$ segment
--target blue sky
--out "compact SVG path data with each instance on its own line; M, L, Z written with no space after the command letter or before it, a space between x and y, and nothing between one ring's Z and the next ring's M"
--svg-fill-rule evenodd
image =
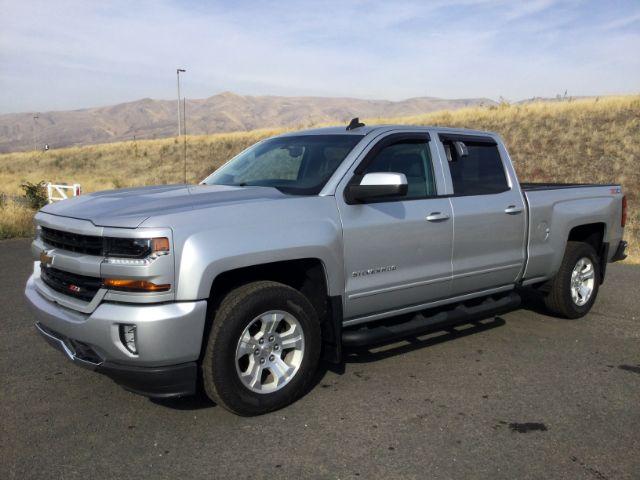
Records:
M0 0L3 21L0 31L0 112L41 111L105 105L147 97L171 99L175 97L175 67L187 68L183 86L186 97L201 98L223 91L249 94L343 96L396 99L419 96L504 98L514 100L537 96L554 96L567 90L570 95L596 95L640 92L640 1L529 0L525 2L501 0L420 0L297 2L289 1L178 1Z

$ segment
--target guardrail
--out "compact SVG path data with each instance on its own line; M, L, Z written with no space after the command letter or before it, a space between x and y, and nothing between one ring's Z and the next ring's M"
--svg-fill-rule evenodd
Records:
M49 182L47 185L47 193L48 203L51 203L73 197L81 195L81 185L79 184L68 185L64 184L53 184Z

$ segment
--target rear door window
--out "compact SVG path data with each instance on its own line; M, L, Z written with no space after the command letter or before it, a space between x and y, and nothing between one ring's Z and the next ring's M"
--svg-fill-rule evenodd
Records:
M465 141L468 152L468 156L458 157L453 141L447 140L443 141L453 185L454 195L482 195L499 193L509 190L508 184L504 168L498 149L496 144Z

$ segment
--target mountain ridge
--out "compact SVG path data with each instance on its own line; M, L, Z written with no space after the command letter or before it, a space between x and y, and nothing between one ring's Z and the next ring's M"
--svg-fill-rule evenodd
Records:
M406 116L483 105L495 105L496 101L486 98L445 99L436 97L415 97L397 101L361 99L352 97L326 97L308 96L290 97L270 95L252 96L225 91L205 98L186 100L186 124L188 134L206 134L274 127L307 127L320 123L334 122L343 123L356 116L362 118ZM166 138L177 135L177 101L147 98L111 105L62 111L38 112L38 119L34 120L34 112L0 114L0 153L34 149L34 143L39 150L46 144L53 148L140 139Z

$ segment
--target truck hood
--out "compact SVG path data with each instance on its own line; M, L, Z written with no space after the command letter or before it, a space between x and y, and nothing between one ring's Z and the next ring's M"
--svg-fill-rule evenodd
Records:
M41 211L48 214L90 221L96 226L130 228L136 228L147 219L156 215L180 212L233 204L282 199L287 196L274 188L262 187L236 187L215 185L211 186L203 185L192 186L182 185L157 186L105 191L88 194L47 205Z

